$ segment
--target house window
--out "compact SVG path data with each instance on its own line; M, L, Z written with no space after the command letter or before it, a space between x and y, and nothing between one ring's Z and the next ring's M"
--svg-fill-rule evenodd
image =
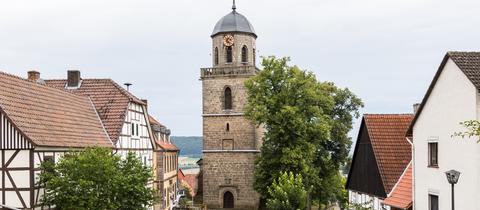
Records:
M243 46L242 49L242 63L247 63L248 61L248 50L247 46Z
M436 195L429 194L429 210L437 210L439 209L438 196Z
M131 135L134 136L135 134L135 125L133 122L131 125Z
M226 89L225 87L224 96L225 99L224 104L224 109L227 110L231 110L232 108L232 93L230 88L228 86Z
M216 46L214 54L215 58L214 56L215 62L214 60L215 65L218 65L219 63L218 49Z
M431 167L438 167L438 142L431 142L429 143L428 144L428 153L429 157L428 160L428 166Z
M233 61L233 54L232 50L233 50L231 46L229 47L227 47L226 52L226 62L228 63L232 63Z

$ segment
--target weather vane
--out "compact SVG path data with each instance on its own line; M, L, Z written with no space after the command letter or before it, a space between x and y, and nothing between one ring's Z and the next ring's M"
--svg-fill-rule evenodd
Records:
M235 11L236 9L236 5L235 0L233 0L233 4L232 9L233 10Z

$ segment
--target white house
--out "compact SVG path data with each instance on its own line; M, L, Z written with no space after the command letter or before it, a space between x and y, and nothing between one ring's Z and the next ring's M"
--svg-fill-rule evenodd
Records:
M99 146L112 148L113 144L107 134L92 102L88 97L80 96L42 85L43 81L39 79L39 73L32 71L29 75L29 80L0 72L0 160L1 164L0 171L0 203L3 207L7 206L23 209L43 209L39 201L43 193L42 188L37 184L40 164L45 161L56 161L66 151L94 146Z
M79 71L68 71L66 80L45 80L47 86L49 86L79 95L90 97L111 139L115 146L116 153L124 157L130 152L136 153L147 166L153 166L153 151L156 145L149 124L147 108L147 102L139 99L112 80L110 79L82 79Z
M460 178L455 187L455 209L478 209L480 197L480 146L477 142L478 138L466 138L452 137L453 133L466 130L458 123L469 120L478 120L480 112L479 90L480 86L480 52L447 52L424 97L408 131L408 135L413 137L413 157L413 185L414 209L427 210L451 209L451 185L448 183L445 172L452 169L462 172Z

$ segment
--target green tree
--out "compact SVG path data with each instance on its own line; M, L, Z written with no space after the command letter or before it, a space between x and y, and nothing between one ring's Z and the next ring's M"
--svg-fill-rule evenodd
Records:
M330 183L338 175L339 167L345 162L351 143L348 133L352 128L352 119L359 116L358 109L363 105L360 99L347 89L338 88L332 82L318 82L312 72L302 70L296 66L288 65L289 58L266 57L262 60L263 70L245 83L248 94L247 104L245 110L247 117L258 125L264 126L266 131L260 157L256 160L255 177L255 189L261 194L263 199L269 199L268 188L278 177L281 172L288 172L292 171L301 175L303 179L303 183L310 196L322 205L336 200L341 187Z
M267 209L274 210L302 210L306 208L307 198L307 192L304 188L301 175L295 175L291 172L285 172L280 174L278 179L273 182L271 186L268 187L269 198L267 201Z
M42 166L42 172L40 176L40 183L45 189L45 194L42 199L44 204L55 206L59 209L65 209L78 210L82 209L123 210L128 210L147 209L146 206L152 205L154 200L154 191L146 185L152 180L151 170L147 167L143 166L142 162L132 153L128 154L127 158L123 160L118 155L113 155L111 150L106 148L89 148L83 151L78 151L66 153L56 164L45 162Z
M471 120L467 121L461 122L459 123L468 130L461 132L455 132L452 136L462 137L463 138L467 137L470 138L475 136L476 137L480 137L480 121L476 120ZM479 143L480 143L480 138L476 141Z

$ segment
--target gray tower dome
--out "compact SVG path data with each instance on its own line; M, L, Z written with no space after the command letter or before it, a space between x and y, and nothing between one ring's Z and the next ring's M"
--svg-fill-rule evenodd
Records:
M252 25L245 16L237 12L236 13L236 8L235 3L232 7L233 11L222 18L217 22L213 31L211 37L213 37L218 34L222 33L235 32L239 32L251 34L256 37L257 37L254 29Z

